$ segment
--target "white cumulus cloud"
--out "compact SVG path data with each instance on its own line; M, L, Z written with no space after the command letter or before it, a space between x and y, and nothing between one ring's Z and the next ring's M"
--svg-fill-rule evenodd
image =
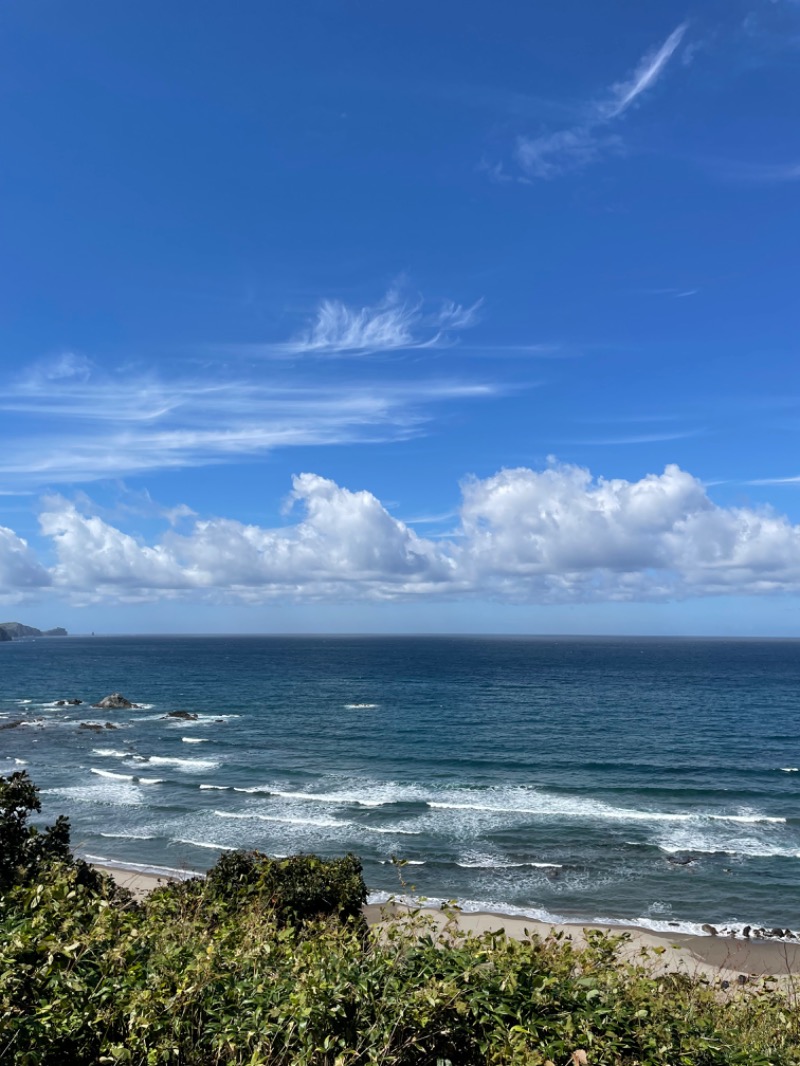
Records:
M39 563L27 542L10 529L0 525L0 602L13 602L19 599L21 595L51 584L51 577L47 570Z
M197 597L256 603L274 599L315 600L484 598L519 603L556 603L627 600L660 600L710 595L800 592L800 527L770 509L718 506L698 479L674 464L638 480L595 478L584 468L552 462L543 469L505 469L485 479L466 479L454 527L445 536L426 538L395 516L368 490L353 491L311 472L295 476L285 523L274 527L243 523L231 518L185 516L183 533L169 527L155 543L147 543L94 514L88 497L79 504L59 496L48 499L39 522L58 560L49 571L36 562L26 544L7 529L0 536L0 573L8 590L50 583L64 594L79 600Z

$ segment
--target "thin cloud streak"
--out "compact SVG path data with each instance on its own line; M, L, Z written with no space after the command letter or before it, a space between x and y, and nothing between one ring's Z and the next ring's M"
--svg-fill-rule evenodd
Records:
M28 419L26 429L17 436L6 427L0 458L1 491L17 494L18 488L63 481L78 482L125 476L149 471L218 464L261 455L276 449L312 445L325 446L407 439L424 433L439 404L492 397L506 390L492 383L458 378L418 378L402 381L325 381L289 384L282 378L226 381L157 381L154 377L114 376L67 383L57 392L34 396L27 382L11 383L0 400L0 411Z
M607 98L589 106L589 118L570 127L534 137L519 136L516 143L515 158L527 178L547 180L587 167L610 153L624 151L624 144L618 135L607 131L606 127L622 117L642 95L655 85L684 38L688 24L683 23L674 30L659 48L643 57L630 78L612 86ZM487 166L488 170L499 178L501 173Z
M780 163L775 164L769 163L737 162L733 161L715 161L711 165L717 174L728 180L745 184L762 185L776 185L793 183L800 180L800 162Z
M546 359L567 359L581 357L585 351L555 344L499 344L493 345L467 343L459 345L459 355L470 355L474 353L483 356L487 354L493 354L510 357L523 356Z
M767 478L753 479L741 482L741 484L757 486L782 485L791 485L800 484L800 475L775 478Z
M673 441L692 438L703 435L708 431L704 429L682 431L670 433L657 433L605 438L564 440L557 442L564 445L604 446L631 445Z
M688 25L684 22L674 30L660 48L644 57L636 69L631 79L612 86L611 97L605 104L600 106L601 115L606 119L618 118L630 107L641 94L654 85L683 39Z

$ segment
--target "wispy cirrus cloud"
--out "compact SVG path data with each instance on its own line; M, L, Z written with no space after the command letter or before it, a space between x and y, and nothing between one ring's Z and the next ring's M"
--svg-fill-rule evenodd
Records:
M429 311L421 298L407 299L398 288L391 288L381 301L373 305L353 306L337 299L325 299L321 301L311 322L288 341L263 347L263 353L290 356L309 355L323 357L362 356L370 354L439 347L453 343L454 333L472 327L477 321L482 300L466 307L450 300Z
M758 486L800 485L800 475L789 476L766 478L760 478L747 480L742 484Z
M800 181L800 162L795 161L782 163L760 163L729 161L718 161L711 163L711 168L716 174L729 181L757 185L780 185Z
M535 136L519 136L516 143L515 159L527 179L551 179L566 173L582 169L609 154L623 151L622 138L609 127L632 107L640 97L657 83L685 36L687 24L683 23L676 28L659 47L643 56L630 77L612 85L604 96L588 105L586 119L569 127ZM505 173L500 170L498 177Z
M411 376L395 379L314 375L287 375L257 367L252 373L221 378L208 375L162 377L155 373L97 371L87 378L62 379L57 389L42 389L30 375L0 384L0 490L9 491L42 484L75 483L122 477L152 471L226 463L290 447L399 440L423 434L442 404L491 396L503 390L499 385L463 376Z
M561 440L559 444L570 445L595 446L618 446L665 442L687 439L702 435L706 432L701 429L688 429L671 432L655 432L625 435L614 435L602 437Z
M667 64L683 40L687 27L685 23L678 26L669 36L660 47L645 55L640 61L630 78L617 83L611 87L608 99L598 104L598 111L604 119L609 120L618 117L631 107L640 95L654 85L663 72Z
M622 150L622 139L617 136L599 133L596 128L585 126L563 130L533 138L522 136L517 139L516 159L527 177L547 180L571 171L581 169L597 161L605 154Z

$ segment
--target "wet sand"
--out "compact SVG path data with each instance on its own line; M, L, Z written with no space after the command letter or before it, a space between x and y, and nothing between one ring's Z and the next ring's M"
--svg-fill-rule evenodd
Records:
M732 985L739 983L740 977L757 978L770 975L782 978L784 983L791 983L794 974L800 984L800 943L737 939L721 936L700 936L654 932L635 927L568 924L553 925L534 920L489 913L471 913L460 911L455 913L458 928L478 934L503 931L510 939L524 940L533 935L543 937L560 933L571 938L577 946L585 944L587 930L597 930L614 935L625 933L629 938L620 950L621 957L630 961L645 960L641 950L647 949L646 965L655 972L679 972L714 980L728 980ZM97 866L139 898L168 882L170 878L113 867ZM364 912L369 923L375 925L391 916L401 917L409 911L403 906L367 905ZM444 926L448 917L439 909L423 909L420 913L431 917L437 926ZM654 953L652 949L663 949L663 953Z

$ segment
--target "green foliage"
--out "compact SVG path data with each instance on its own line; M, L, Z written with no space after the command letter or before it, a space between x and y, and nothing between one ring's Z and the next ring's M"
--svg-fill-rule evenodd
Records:
M363 879L361 861L351 853L339 859L325 860L313 855L299 855L280 860L270 858L256 851L235 851L224 854L205 877L167 885L153 893L149 905L152 911L156 909L164 916L185 913L189 907L202 915L205 922L218 924L249 906L267 908L277 926L291 925L298 928L315 920L329 918L351 923L364 932L366 928L362 910L367 898L367 889Z
M253 853L232 853L223 857L207 878L155 891L140 907L121 902L107 882L89 887L70 861L45 863L38 879L19 882L0 899L0 1061L5 1066L52 1066L129 1063L133 1066L379 1066L748 1066L800 1066L800 1017L790 993L767 984L724 993L718 986L684 976L658 976L618 956L625 938L592 934L584 951L562 938L510 940L497 933L475 936L413 913L366 932L359 919L364 887L358 860L351 856L329 863L308 855L278 862Z
M54 824L40 831L37 827L28 824L29 815L42 811L38 790L24 770L0 779L0 896L17 886L29 884L38 880L51 863L69 863L74 867L82 883L88 887L99 888L103 878L87 864L72 857L69 846L70 838L69 820L59 815Z

